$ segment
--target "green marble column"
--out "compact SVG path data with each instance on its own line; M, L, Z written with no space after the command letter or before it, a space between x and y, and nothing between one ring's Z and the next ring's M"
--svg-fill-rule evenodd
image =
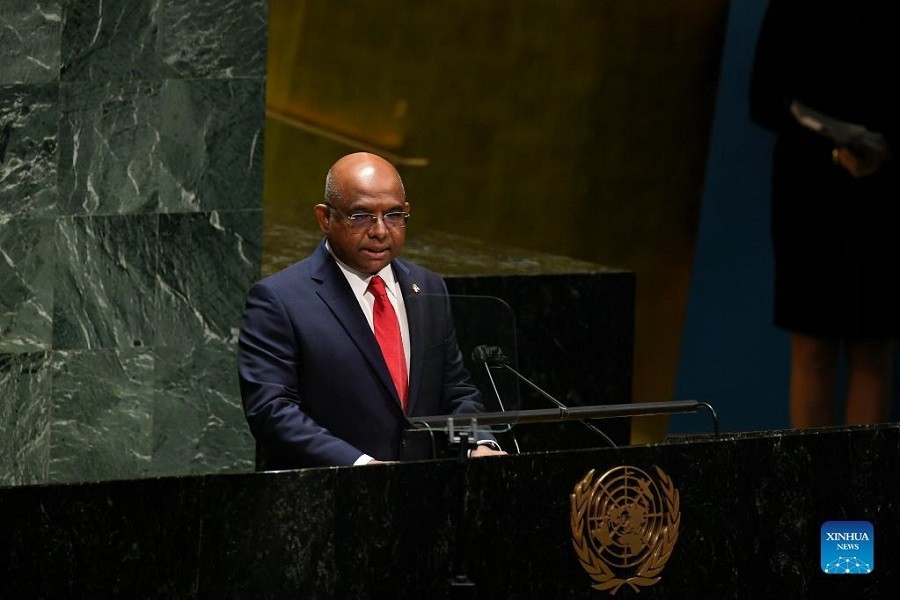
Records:
M254 448L241 411L234 365L234 352L244 292L259 273L261 256L263 127L268 3L264 0L77 0L65 3L4 0L0 27L0 485L247 470L253 468Z

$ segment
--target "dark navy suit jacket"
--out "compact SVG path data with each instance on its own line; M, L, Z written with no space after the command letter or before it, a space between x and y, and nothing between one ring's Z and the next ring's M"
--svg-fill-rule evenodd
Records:
M311 256L255 284L248 292L239 342L239 376L245 412L251 431L267 453L267 469L352 464L364 453L380 460L412 460L432 457L432 442L427 434L406 432L407 420L374 335L348 283L323 241ZM410 334L410 354L408 415L423 416L483 411L479 394L462 363L444 280L437 274L397 258L391 263L403 294Z

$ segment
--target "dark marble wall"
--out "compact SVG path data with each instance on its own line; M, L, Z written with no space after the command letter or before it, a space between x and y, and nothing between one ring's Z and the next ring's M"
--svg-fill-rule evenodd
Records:
M461 529L457 529L458 465L452 460L363 467L328 468L270 473L212 475L0 489L0 596L14 598L358 598L468 598L499 599L626 598L727 600L857 598L895 598L900 569L895 558L900 550L900 483L896 477L900 428L893 424L873 427L775 432L612 450L585 449L471 460L466 469L467 502ZM637 592L624 585L615 596L594 589L573 548L571 498L576 484L593 468L597 475L625 464L652 473L662 468L678 493L679 533L658 582ZM875 571L867 575L825 575L820 568L820 526L829 520L866 520L874 526ZM452 595L448 580L464 571L475 586L471 594Z
M261 255L263 128L267 14L266 0L78 0L64 1L4 0L0 18L0 485L252 469L253 445L243 420L232 364L243 293L258 275Z

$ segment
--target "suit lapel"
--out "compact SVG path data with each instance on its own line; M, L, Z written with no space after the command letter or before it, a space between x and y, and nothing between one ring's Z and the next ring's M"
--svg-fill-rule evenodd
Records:
M414 410L418 399L418 392L421 382L422 368L424 356L424 332L427 325L424 299L418 294L416 282L411 280L408 266L397 260L393 262L394 272L400 285L406 311L410 340L410 359L408 405L408 414L415 414Z
M374 369L382 383L390 393L399 408L400 401L377 341L346 279L338 266L325 247L323 242L317 249L314 255L316 262L312 269L312 278L319 283L317 294L329 308L341 325L347 332L365 359Z

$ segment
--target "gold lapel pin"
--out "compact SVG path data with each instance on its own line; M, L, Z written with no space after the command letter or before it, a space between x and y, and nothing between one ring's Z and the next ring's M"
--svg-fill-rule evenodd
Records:
M420 289L418 285L414 283L413 285L412 283L412 291L415 293L419 293Z

